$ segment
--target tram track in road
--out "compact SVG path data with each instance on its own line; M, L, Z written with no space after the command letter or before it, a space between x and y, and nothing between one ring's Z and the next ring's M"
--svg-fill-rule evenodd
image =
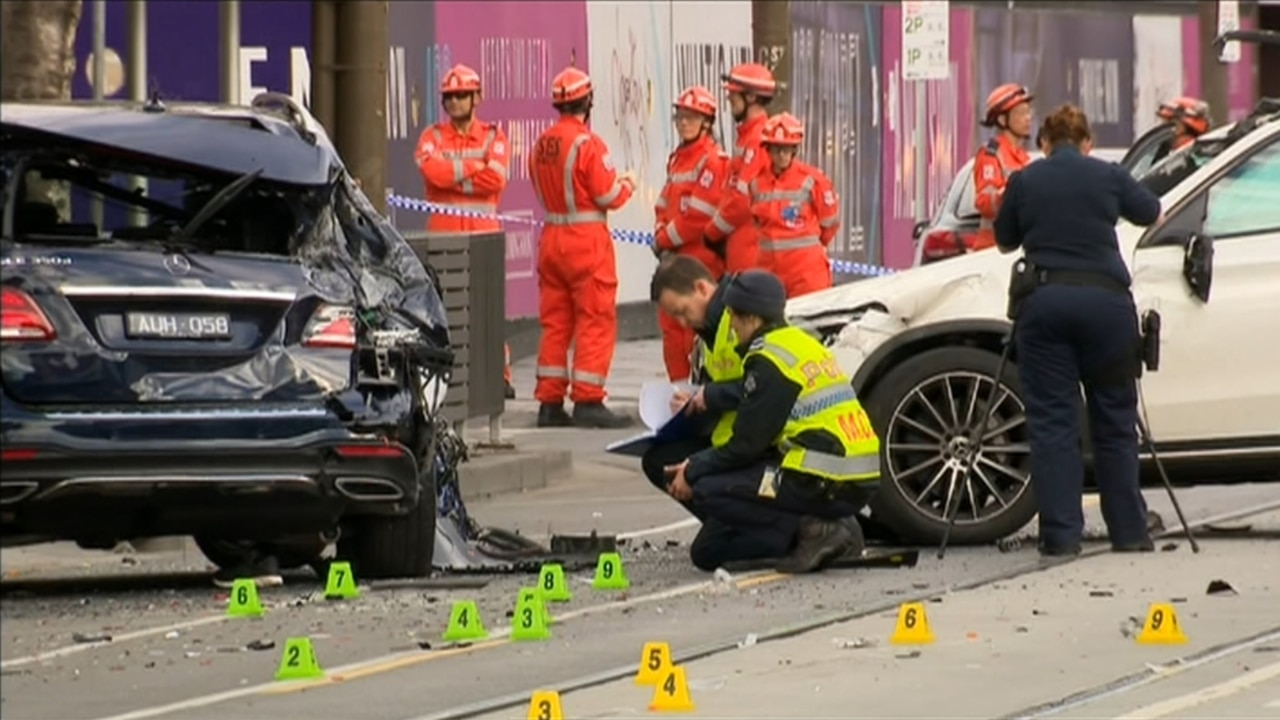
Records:
M259 704L273 697L275 703L287 701L302 694L321 693L318 697L329 697L325 689L335 692L356 682L378 684L373 678L388 676L381 684L394 686L394 672L428 663L449 661L445 666L466 674L468 665L498 663L516 649L490 657L494 650L513 645L507 636L509 627L495 627L488 640L466 647L440 647L436 649L401 648L390 653L364 659L348 657L349 662L327 669L326 676L316 680L285 683L266 682L214 692L218 685L204 685L205 693L185 698L171 695L166 702L113 715L101 720L141 720L145 718L172 716L197 718L210 716L197 709L238 701ZM932 589L921 591L912 590L913 583L891 580L887 583L876 582L892 597L883 602L872 602L882 590L875 589L860 611L828 613L807 621L755 633L757 642L766 642L804 633L824 626L893 609L900 603L916 598L925 600L952 592L974 588L1063 564L1059 562L1022 562L997 573L987 573L972 581L954 582L958 576L953 571L951 583L945 577ZM630 612L640 605L669 605L673 598L697 595L710 589L717 583L710 581L670 587L627 599L576 608L557 616L558 625L568 630L567 638L572 638L576 632L591 632L590 627L612 622L609 618ZM500 695L501 704L463 704L459 702L480 696L477 692L458 691L450 701L436 705L453 708L427 718L469 717L526 704L533 686L526 691ZM559 689L564 692L590 687L634 673L634 662L625 666L589 675L571 676L563 682L537 683L537 688ZM733 634L732 639L688 648L673 647L677 662L685 662L736 648L746 632ZM777 585L783 586L798 585L802 589L781 591L787 593L803 592L801 583L784 583L789 576L768 572L738 574L734 585L741 590ZM1280 502L1253 506L1215 515L1192 523L1193 528L1228 523L1280 508ZM499 691L514 690L535 676L516 673ZM700 636L699 641L711 640L728 631L717 628ZM1175 527L1160 534L1162 539L1175 539L1182 529ZM1085 558L1108 551L1106 546L1087 549ZM588 662L569 671L581 673L591 668ZM618 662L616 655L595 666ZM685 600L685 606L701 606L701 602ZM661 624L649 626L662 635ZM749 607L742 611L748 616L756 614ZM912 578L937 580L937 575ZM964 563L963 556L947 563ZM832 573L825 573L838 581L844 582ZM552 673L566 666L556 664ZM876 578L892 576L876 574ZM442 668L439 676L447 675Z
M1108 554L1111 550L1107 544L1085 549L1077 558L1044 559L938 590L913 593L855 610L830 613L802 622L779 627L756 635L755 644L786 639L826 627L891 611L906 602L924 602L944 594L972 590L1065 565ZM635 662L558 683L548 683L506 695L436 713L417 716L406 720L459 720L487 715L524 706L533 692L541 690L553 690L563 694L584 690L627 678L636 672ZM1189 522L1192 532L1210 526L1233 522L1280 509L1280 501L1269 501ZM740 638L735 638L688 649L672 648L672 663L683 664L736 650L740 647ZM1155 540L1171 540L1184 535L1186 529L1180 523L1155 535ZM1253 642L1252 638L1240 642ZM1268 632L1280 632L1279 628Z

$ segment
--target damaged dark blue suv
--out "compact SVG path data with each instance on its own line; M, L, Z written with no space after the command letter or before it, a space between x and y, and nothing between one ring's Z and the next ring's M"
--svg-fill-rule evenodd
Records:
M192 534L207 557L224 568L240 568L253 557L271 556L284 568L318 563L323 549L335 547L363 578L423 576L430 573L436 521L434 463L435 419L453 363L443 305L434 274L357 188L319 124L288 97L266 93L247 107L145 104L7 103L0 107L0 172L3 182L0 333L0 453L0 529L6 542L70 538L86 548L109 548L123 539Z

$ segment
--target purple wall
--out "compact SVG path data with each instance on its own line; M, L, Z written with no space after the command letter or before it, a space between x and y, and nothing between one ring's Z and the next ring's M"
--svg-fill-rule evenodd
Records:
M901 81L901 30L902 14L900 6L888 5L883 8L883 40L881 81L883 169L882 176L882 210L883 266L895 268L910 267L914 257L914 246L911 236L914 219L916 97L914 84ZM949 24L949 51L951 62L951 77L945 80L928 81L926 106L927 166L927 207L930 212L945 195L960 168L974 151L974 90L970 65L972 50L972 12L968 10L951 10Z
M841 231L832 245L831 256L846 261L879 263L880 257L880 136L876 113L876 81L877 49L875 39L880 27L880 7L867 4L849 4L818 0L791 3L792 43L792 76L790 80L792 111L806 123L807 135L803 158L823 169L841 193Z
M527 175L527 154L539 134L555 120L548 97L553 76L572 62L589 72L586 1L523 0L515 2L486 0L474 2L436 2L435 28L447 63L466 63L479 71L486 89L479 113L484 119L498 123L505 131L511 145L510 182L498 209L505 214L541 219L542 215ZM538 235L535 228L515 223L507 223L507 270L506 305L508 318L537 315L537 295L536 265Z
M193 101L219 101L218 6L216 0L187 0L183 2L147 2L147 31L148 83L166 99ZM267 60L251 64L251 85L289 93L291 86L290 48L310 46L311 25L310 2L306 0L246 0L241 3L241 45L247 47L264 47ZM122 82L127 75L122 66L127 54L126 3L122 0L107 0L106 44L121 60L120 66L108 73L108 97L127 98L130 90ZM77 66L72 91L74 99L92 98L92 66L89 62L93 45L93 5L86 2L75 42ZM114 65L112 54L107 52L108 65Z

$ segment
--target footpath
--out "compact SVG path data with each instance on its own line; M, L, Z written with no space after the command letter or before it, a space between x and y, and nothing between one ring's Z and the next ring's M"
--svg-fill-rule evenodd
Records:
M475 418L468 422L463 437L472 448L470 461L460 466L460 482L466 501L538 489L573 472L575 450L579 460L586 456L604 458L603 448L608 442L641 432L643 428L638 418L637 404L641 386L646 382L666 379L660 338L618 343L607 387L609 395L605 403L616 412L627 414L635 420L634 427L616 431L572 429L538 429L535 424L539 405L534 397L536 358L530 356L512 364L512 383L516 391L516 399L507 400L500 422L499 440L510 447L489 447L490 431L488 418Z
M922 604L932 643L916 645L891 644L902 608L776 641L758 642L746 637L737 650L682 664L685 686L669 688L692 704L691 718L988 718L1053 716L1067 718L1280 718L1280 559L1275 541L1231 539L1205 542L1198 556L1185 549L1141 555L1108 554L1080 560L973 590L949 593ZM663 695L662 686L646 687L629 678L559 696L564 718L651 718L650 702ZM1171 608L1187 641L1183 644L1143 644L1136 641L1145 623L1169 630ZM1279 513L1250 520L1254 527L1280 528ZM1167 603L1159 619L1149 616L1152 603ZM669 642L679 652L679 638L651 638ZM1230 589L1210 589L1215 580L1225 582ZM836 608L815 609L815 615L832 613ZM500 716L516 717L515 709Z

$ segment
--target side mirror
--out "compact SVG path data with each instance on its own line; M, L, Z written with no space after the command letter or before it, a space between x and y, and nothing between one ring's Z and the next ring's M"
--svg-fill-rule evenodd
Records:
M1212 269L1214 249L1212 236L1198 234L1192 234L1187 241L1184 253L1183 274L1186 281L1193 294L1203 302L1209 302L1212 277Z
M914 242L918 242L929 225L929 221L920 221L915 224L912 231L912 238Z

